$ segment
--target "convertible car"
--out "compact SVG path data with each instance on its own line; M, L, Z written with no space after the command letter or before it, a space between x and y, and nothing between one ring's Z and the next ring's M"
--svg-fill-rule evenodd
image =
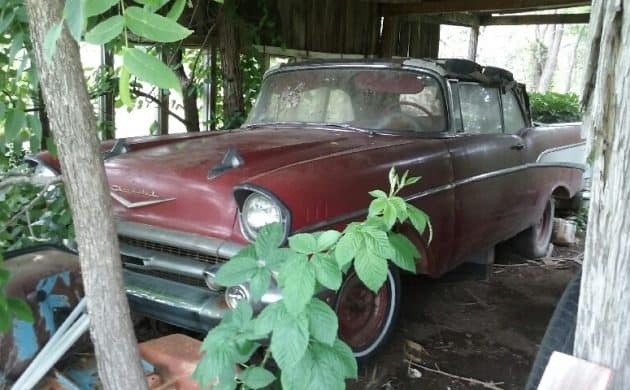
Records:
M246 285L224 291L212 281L218 267L252 239L264 225L275 222L283 224L286 235L332 228L341 229L348 223L366 217L370 190L388 188L387 176L391 166L422 178L401 195L430 216L434 238L414 235L408 226L398 226L417 246L422 255L418 270L435 278L467 261L478 259L501 241L512 239L519 253L532 258L544 256L549 245L555 200L568 200L580 193L584 166L584 147L579 124L551 126L533 125L524 85L515 82L510 72L464 60L409 60L316 62L283 65L267 71L259 97L245 124L240 129L217 132L125 139L103 145L103 154L118 225L119 238L128 296L135 312L186 328L204 332L218 322L228 308L250 296ZM361 359L369 356L381 346L394 325L402 292L397 270L391 269L386 283L376 295L368 291L351 271L338 293L328 300L340 317L340 335ZM39 174L58 174L59 164L45 153L32 159ZM273 289L264 296L262 305L281 299L281 292Z

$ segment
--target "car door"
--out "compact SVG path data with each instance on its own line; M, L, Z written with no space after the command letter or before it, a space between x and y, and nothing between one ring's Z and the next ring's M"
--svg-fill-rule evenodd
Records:
M498 88L477 83L460 82L453 88L455 100L460 109L456 115L456 121L461 127L456 135L447 141L451 155L455 190L455 245L453 261L459 263L472 254L509 237L523 229L521 218L524 200L523 191L527 184L527 171L523 165L526 145L518 134L511 134L504 131L504 123L500 92Z

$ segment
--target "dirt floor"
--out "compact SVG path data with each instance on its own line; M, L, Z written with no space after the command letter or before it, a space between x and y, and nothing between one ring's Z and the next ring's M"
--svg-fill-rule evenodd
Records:
M348 385L348 389L443 389L447 390L484 388L484 386L429 371L416 364L461 377L466 377L497 386L485 388L523 389L540 341L555 305L568 281L579 270L582 250L579 246L554 248L551 258L528 262L515 256L505 248L499 248L488 280L470 280L470 273L457 272L439 280L433 280L409 277L403 279L402 307L398 324L388 344L376 359L360 368L360 381Z

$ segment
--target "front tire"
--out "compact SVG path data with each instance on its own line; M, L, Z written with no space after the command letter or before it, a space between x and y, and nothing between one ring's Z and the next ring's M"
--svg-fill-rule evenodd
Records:
M553 220L555 209L554 199L550 198L540 219L537 223L526 230L520 233L512 240L513 246L517 253L526 258L531 259L544 258L547 254L551 240L553 225Z
M401 292L401 284L398 269L393 266L389 268L387 278L384 284L376 294L369 290L359 279L354 270L350 271L341 286L335 298L334 308L339 318L339 337L351 347L357 360L361 362L365 362L375 355L387 341L398 318Z

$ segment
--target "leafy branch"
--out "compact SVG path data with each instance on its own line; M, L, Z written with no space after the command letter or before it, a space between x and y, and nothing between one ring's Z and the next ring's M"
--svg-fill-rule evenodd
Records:
M276 285L282 289L282 299L267 306L257 316L248 302L241 301L235 309L228 313L220 324L209 332L202 345L203 357L193 374L202 387L217 382L215 389L257 389L265 387L278 380L277 375L265 367L268 360L272 358L280 370L279 379L283 389L344 389L346 378L357 378L357 363L349 346L338 338L338 318L332 308L317 296L324 290L338 291L345 276L352 267L359 278L370 290L377 292L384 284L390 264L414 273L420 254L410 239L396 231L396 226L409 222L421 236L430 225L427 214L397 196L401 189L417 182L419 178L409 177L407 172L400 178L392 167L390 174L390 194L377 190L370 193L373 197L366 220L349 224L342 232L331 230L314 233L297 234L288 238L288 247L281 247L285 239L282 226L276 223L265 226L260 230L254 243L245 247L219 269L215 281L226 287L249 284L252 302L259 302L264 293ZM266 348L262 364L248 364L258 348ZM242 372L235 371L236 366L247 367ZM269 345L264 347L262 340L270 340Z

